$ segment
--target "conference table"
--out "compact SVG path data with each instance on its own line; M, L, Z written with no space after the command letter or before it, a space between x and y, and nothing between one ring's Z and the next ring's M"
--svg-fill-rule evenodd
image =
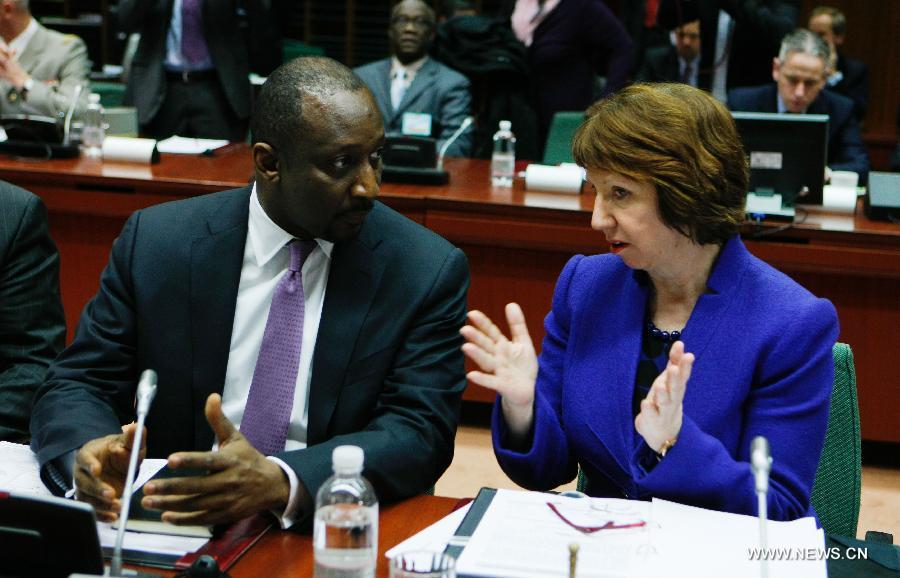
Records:
M489 161L472 159L445 159L451 182L441 186L383 183L380 198L386 204L448 239L467 253L472 277L468 304L499 320L508 301L521 303L538 347L543 334L541 323L550 306L553 288L558 274L571 255L608 252L603 235L589 228L593 196L527 191L519 178L511 189L490 186ZM810 206L793 225L749 224L741 231L748 247L756 255L797 280L815 294L830 299L836 306L841 326L840 340L851 344L855 357L863 438L875 441L900 442L900 425L895 408L900 406L900 390L894 360L900 340L900 225L866 219L860 207L854 215L834 213ZM232 144L209 155L161 155L161 163L150 165L113 163L81 158L36 162L0 157L0 177L40 195L48 207L51 231L61 254L61 286L70 340L85 302L95 293L113 241L131 212L154 204L246 185L252 177L252 165L247 144ZM470 384L464 398L478 402L491 402L494 392Z

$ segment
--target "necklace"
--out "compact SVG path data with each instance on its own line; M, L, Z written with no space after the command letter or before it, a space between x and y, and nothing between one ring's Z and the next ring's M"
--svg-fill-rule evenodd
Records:
M661 330L650 320L647 321L647 330L652 337L666 344L673 343L681 338L681 331L675 330L670 332Z

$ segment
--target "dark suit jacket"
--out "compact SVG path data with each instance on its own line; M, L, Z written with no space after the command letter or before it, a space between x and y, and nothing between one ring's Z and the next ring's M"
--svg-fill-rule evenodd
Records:
M674 46L660 46L651 48L646 51L641 67L637 75L636 80L642 82L678 82L682 79L679 70L679 65L678 56Z
M239 119L249 118L251 105L251 87L247 76L252 69L266 74L270 71L259 69L280 56L280 39L262 0L246 0L240 3L246 12L246 20L237 17L238 0L203 0L203 14L204 34L212 61L230 106ZM125 103L137 107L140 125L147 124L153 119L162 104L166 91L166 80L163 65L166 54L166 39L171 18L173 0L121 0L119 4L119 23L122 31L141 33L141 40L133 59L125 96ZM251 67L251 56L259 57L258 65Z
M461 395L465 385L460 329L465 318L468 271L464 254L436 235L377 202L357 239L335 245L313 362L309 399L308 448L280 454L313 496L331 471L331 449L340 444L359 444L366 453L366 473L383 502L425 492L451 463ZM97 295L85 308L74 342L57 360L37 394L32 419L32 444L42 466L95 438L120 431L120 425L134 420L133 402L139 373L147 367L157 370L160 386L148 418L147 457L163 457L180 450L209 450L215 440L203 414L208 394L222 393L247 230L250 188L243 188L152 207L133 214L116 240Z
M866 149L862 140L858 123L853 115L853 104L850 99L823 89L809 107L806 113L815 114L824 114L829 116L827 165L833 170L844 170L857 172L863 185L866 181L869 169L869 163ZM734 89L728 93L728 107L735 111L768 112L773 113L777 112L777 84L770 83L763 86Z
M868 68L866 64L859 60L848 58L839 53L837 67L843 76L839 82L829 89L851 99L854 104L854 114L858 121L862 120L867 109L868 99Z
M63 348L65 339L65 321L59 293L59 258L56 247L49 234L46 209L39 197L0 180L0 440L21 441L27 437L34 393L43 380L49 364Z
M383 117L386 134L401 134L403 115L408 112L430 114L432 119L432 137L438 139L438 148L459 128L466 117L471 114L471 101L468 78L430 57L416 74L395 112L392 106L390 93L391 85L391 58L386 58L354 69L355 73L366 83L373 94ZM447 149L446 156L466 157L472 155L472 132L469 128Z
M761 84L771 79L772 58L777 55L782 38L796 27L799 10L799 0L698 0L701 25L701 73L698 81L700 86L708 89L711 85L711 75L715 62L715 49L718 27L719 9L725 10L733 18L733 33L729 52L727 78L727 88ZM662 0L667 2L676 0Z
M750 254L737 236L726 242L708 280L708 290L697 302L682 334L686 349L697 357L685 392L683 424L676 444L660 463L635 429L631 409L650 287L646 274L629 268L616 255L576 256L567 264L558 281L542 347L537 381L533 443L526 452L511 451L503 442L507 431L497 399L494 417L494 448L502 468L515 482L529 489L547 490L573 479L579 463L587 475L590 495L648 499L656 497L711 509L755 516L758 509L754 480L749 464L751 439L760 434L768 439L775 457L767 500L770 519L788 520L812 514L810 495L826 431L833 374L832 347L839 332L835 308L826 300L816 298L785 275Z

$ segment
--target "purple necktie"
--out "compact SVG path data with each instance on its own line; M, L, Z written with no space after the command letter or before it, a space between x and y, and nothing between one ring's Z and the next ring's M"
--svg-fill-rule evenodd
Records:
M203 31L202 0L182 0L181 15L181 45L182 55L186 64L197 64L210 58Z
M304 262L316 245L315 241L304 241L294 240L289 243L291 261L288 270L278 282L272 300L240 430L256 449L268 456L284 450L292 409L299 364L304 322L304 294L301 271Z

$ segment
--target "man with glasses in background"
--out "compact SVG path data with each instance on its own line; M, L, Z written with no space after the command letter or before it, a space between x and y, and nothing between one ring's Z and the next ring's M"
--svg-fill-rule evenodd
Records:
M354 70L372 91L384 120L387 135L401 134L436 138L440 147L459 128L470 113L471 99L468 80L464 76L431 58L427 54L435 36L435 12L421 0L405 0L393 8L388 33L392 56L360 67ZM472 144L471 135L464 132L450 146L446 152L447 156L470 156Z

